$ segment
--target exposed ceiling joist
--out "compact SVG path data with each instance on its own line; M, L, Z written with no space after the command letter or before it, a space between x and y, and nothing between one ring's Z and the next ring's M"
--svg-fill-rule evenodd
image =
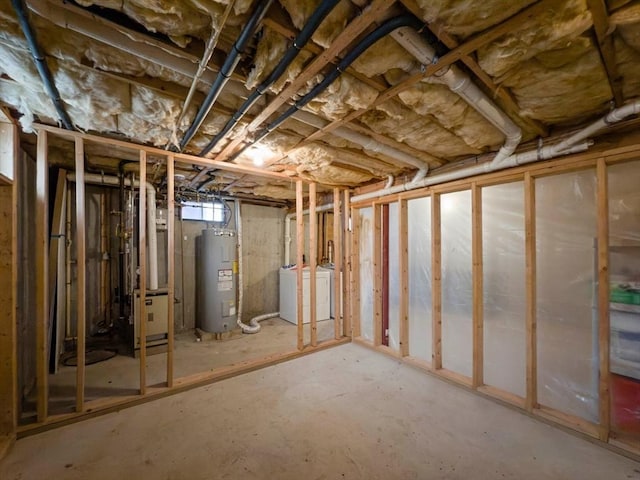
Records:
M617 69L615 51L613 43L613 37L610 30L608 10L604 0L587 0L587 4L592 16L599 52L604 66L607 73L608 80L613 94L616 106L621 106L623 102L622 81Z
M387 11L395 2L387 0L375 0L363 12L350 23L333 42L330 47L313 60L308 67L304 69L302 73L278 95L274 99L246 128L245 132L251 132L255 130L284 104L296 94L310 80L319 73L355 39L361 34L372 24L384 16ZM226 161L235 149L242 141L243 135L239 135L238 138L229 143L215 158L218 161Z

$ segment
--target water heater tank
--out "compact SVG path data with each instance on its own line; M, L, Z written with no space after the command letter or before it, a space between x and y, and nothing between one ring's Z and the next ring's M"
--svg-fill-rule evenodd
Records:
M201 330L212 333L220 333L232 330L236 327L237 313L237 277L236 240L235 231L226 229L205 229L198 238L196 264L197 277L196 288L197 310L197 325Z

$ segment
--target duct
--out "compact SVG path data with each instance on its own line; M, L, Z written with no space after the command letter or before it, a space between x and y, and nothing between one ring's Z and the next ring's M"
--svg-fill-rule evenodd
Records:
M259 322L271 318L278 317L280 312L269 313L260 315L252 318L248 325L242 322L238 316L237 325L241 328L243 333L252 334L258 333L261 329Z
M233 46L231 51L225 60L205 99L191 125L185 133L180 143L180 150L183 150L196 133L204 121L217 99L221 91L225 86L240 60L240 56L244 53L244 49L270 6L273 0L262 0L257 7L245 25Z
M462 98L489 122L505 135L505 142L496 155L496 161L500 162L510 156L516 149L522 137L521 129L482 92L471 80L468 75L454 65L450 65L443 74L438 72L435 76L451 90ZM437 63L437 56L435 50L418 32L408 27L402 27L390 33L393 38L419 61L424 65Z
M158 261L157 242L156 219L156 191L151 183L145 182L147 198L147 224L148 244L149 274L150 280L148 286L149 290L158 290ZM115 176L108 176L96 174L89 174L85 173L85 183L97 185L101 185L119 187L121 182L119 178ZM72 182L76 182L76 177L75 173L67 173L67 179ZM131 185L131 179L124 179L124 185ZM133 187L140 187L140 181L133 181Z
M196 90L199 80L205 72L209 61L217 44L219 37L235 2L235 0L231 0L228 4L219 22L220 26L216 29L212 22L212 33L208 41L202 58L198 65L197 70L192 82L178 118L174 125L173 129L171 142L177 143L177 129L187 112ZM170 147L171 143L168 143L166 149Z
M55 108L61 123L68 130L74 130L73 124L63 104L44 55L38 45L37 40L29 22L27 14L24 4L22 0L12 0L12 4L17 16L20 25L27 42L31 54L40 77L44 85L45 89Z
M393 147L382 144L367 136L354 131L346 127L338 127L330 132L336 136L360 145L365 149L385 155L401 162L419 169L428 169L428 164L404 152ZM300 110L293 114L292 117L304 123L320 129L324 128L329 122L305 111Z
M309 40L322 22L340 0L329 0L320 2L318 6L302 29L295 38L290 46L276 66L265 80L258 85L249 97L237 111L218 134L206 145L199 155L204 156L211 151L240 120L246 113L268 89L272 85L283 75L286 70Z
M396 178L392 175L388 175L387 180L387 181L384 188L390 188L393 186L395 179Z
M297 217L296 212L293 212L286 215L285 220L285 244L284 265L289 265L290 258L291 242L292 241L291 234L291 220ZM316 207L316 213L321 212L332 210L334 209L334 204L332 203ZM309 210L307 209L302 212L303 216L309 214Z
M613 110L607 115L562 141L553 145L541 146L536 149L511 155L502 159L497 155L490 162L444 173L426 177L416 181L412 181L390 188L384 188L380 190L352 197L351 201L355 203L371 199L438 184L526 164L554 158L561 155L567 155L585 151L594 143L586 138L615 123L619 122L632 115L640 115L640 99L637 99L621 107Z

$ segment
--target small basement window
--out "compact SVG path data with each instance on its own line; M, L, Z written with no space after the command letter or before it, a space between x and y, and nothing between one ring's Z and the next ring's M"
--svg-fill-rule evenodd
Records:
M187 201L182 203L181 208L181 215L183 220L193 220L213 222L221 223L226 221L225 215L226 205L221 202L205 202Z

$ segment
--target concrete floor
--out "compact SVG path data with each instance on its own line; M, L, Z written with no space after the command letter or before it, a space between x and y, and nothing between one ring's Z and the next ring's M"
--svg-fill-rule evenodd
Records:
M361 346L348 344L204 387L20 440L0 467L0 478L7 480L50 478L92 480L128 478L161 480L238 479L500 479L640 479L640 464L429 375Z
M181 377L213 370L217 368L232 365L243 361L260 359L274 354L294 351L297 346L297 326L279 318L273 318L261 322L261 332L252 335L239 333L228 340L205 340L197 342L195 332L186 332L175 336L174 349L174 375L176 379ZM108 360L87 366L85 372L85 396L88 401L103 397L130 395L137 394L139 387L139 360L128 355L118 355ZM59 372L49 376L49 409L52 414L73 412L75 401L76 367L61 366ZM147 385L154 385L166 382L167 354L148 355L146 364L147 368ZM334 338L334 320L318 321L318 341ZM310 342L309 324L305 324L305 342Z

